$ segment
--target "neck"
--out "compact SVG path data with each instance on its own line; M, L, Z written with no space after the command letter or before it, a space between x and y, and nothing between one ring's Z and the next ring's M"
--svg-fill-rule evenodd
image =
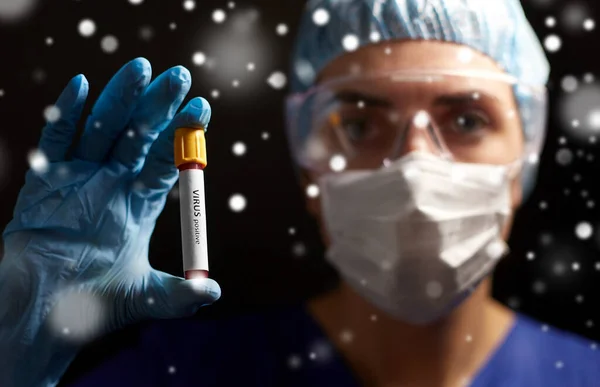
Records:
M309 310L365 386L459 386L473 377L510 330L514 316L512 312L496 303L490 296L490 279L488 278L459 306L448 316L432 324L425 326L410 325L394 319L380 311L356 293L344 282L334 291L309 303Z

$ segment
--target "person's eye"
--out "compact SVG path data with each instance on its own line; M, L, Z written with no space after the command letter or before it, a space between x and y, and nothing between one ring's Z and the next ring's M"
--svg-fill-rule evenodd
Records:
M490 121L488 117L483 113L475 111L471 111L469 112L465 112L455 116L451 124L451 129L460 134L475 134L489 127Z
M355 118L351 119L347 119L342 122L342 125L344 132L350 141L355 142L363 141L368 138L371 133L372 135L372 129L367 119L363 118Z

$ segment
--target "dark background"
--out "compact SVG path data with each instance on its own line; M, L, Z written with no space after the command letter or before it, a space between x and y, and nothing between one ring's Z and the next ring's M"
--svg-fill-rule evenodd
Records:
M0 226L8 222L27 167L27 153L36 146L44 121L43 110L52 103L72 76L83 72L91 82L90 101L95 99L112 74L124 63L140 55L150 59L155 75L179 63L191 69L194 81L190 96L203 95L212 105L213 115L207 135L209 166L205 174L211 274L222 286L223 298L203 314L236 313L280 303L297 301L319 292L335 278L323 262L323 251L314 224L304 211L303 192L296 184L284 134L282 101L287 89L274 89L265 81L274 71L288 72L290 51L304 0L237 0L232 10L226 0L197 0L194 11L185 11L181 1L144 0L139 6L124 0L55 0L51 1L13 0L35 2L35 6L23 19L0 22ZM517 215L510 242L512 253L497 267L493 294L504 303L545 323L568 329L595 340L600 339L600 241L597 196L600 177L598 145L589 137L593 129L571 127L571 118L586 121L589 110L600 106L600 87L596 82L584 83L584 74L596 75L600 69L600 34L597 28L587 32L581 26L584 19L594 19L600 8L595 1L524 0L525 11L541 40L554 33L563 40L560 50L548 53L551 66L549 129L545 148L541 157L538 185L530 199ZM151 263L158 268L181 276L181 255L178 200L173 192L156 227L151 246ZM87 17L95 21L96 33L87 39L78 33L78 23ZM101 38L112 34L119 40L118 50L110 55L101 49ZM248 201L244 210L236 213L229 208L229 198L238 192ZM588 239L578 238L575 231L580 222L589 222L594 232ZM561 86L566 75L577 77L581 86L569 94ZM210 59L202 66L194 66L191 55L200 50ZM224 23L217 24L211 19L214 9L223 9L228 15ZM246 145L246 154L237 157L231 149L238 140ZM290 31L281 37L275 29L282 22ZM555 17L557 26L548 27L546 18ZM249 61L255 64L254 72L247 69ZM239 81L239 87L231 86L234 79ZM219 89L218 99L210 94ZM563 100L575 107L564 107Z

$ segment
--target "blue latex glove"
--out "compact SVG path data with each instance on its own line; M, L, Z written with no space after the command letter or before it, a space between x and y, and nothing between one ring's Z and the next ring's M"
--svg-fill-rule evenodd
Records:
M60 120L47 124L42 133L39 148L50 162L46 171L29 170L14 211L14 217L3 232L5 255L0 267L0 386L55 386L83 343L100 335L138 321L154 318L176 318L193 314L200 306L214 302L220 297L220 286L212 279L186 280L152 269L148 261L149 242L157 218L163 209L167 195L179 177L173 158L174 130L179 127L206 127L210 118L210 105L201 97L193 99L175 116L191 85L190 72L182 67L175 67L162 74L151 83L151 67L147 60L139 58L125 65L110 81L95 104L71 161L66 159L88 92L88 84L83 74L73 78L54 105L61 111Z

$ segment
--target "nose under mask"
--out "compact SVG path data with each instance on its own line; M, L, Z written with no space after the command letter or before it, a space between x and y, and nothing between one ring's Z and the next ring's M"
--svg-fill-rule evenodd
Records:
M398 319L412 324L428 324L447 314L463 301L472 289L493 270L498 261L508 250L501 234L511 213L510 185L518 170L518 164L499 166L450 162L425 152L412 152L383 168L373 171L349 171L322 176L320 183L322 211L331 242L326 257L356 291L377 307Z

